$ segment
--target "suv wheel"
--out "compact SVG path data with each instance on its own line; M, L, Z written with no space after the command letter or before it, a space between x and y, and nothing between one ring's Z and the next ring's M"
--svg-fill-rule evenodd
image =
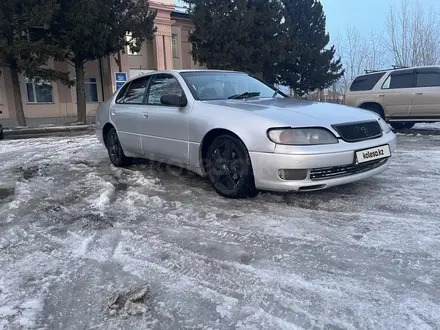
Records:
M384 112L382 108L379 104L370 103L370 104L361 105L360 108L367 110L369 110L377 114L382 118L384 118Z
M415 123L405 122L390 122L391 127L397 130L410 129L415 125Z

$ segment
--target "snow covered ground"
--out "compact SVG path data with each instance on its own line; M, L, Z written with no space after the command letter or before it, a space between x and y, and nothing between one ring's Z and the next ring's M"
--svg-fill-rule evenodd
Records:
M418 129L429 130L435 132L440 132L440 123L419 123L414 126L413 130L420 130Z
M93 136L6 141L0 143L0 329L440 329L440 189L440 136L419 136L398 134L398 150L389 171L365 181L317 193L282 195L264 193L251 200L227 200L219 197L203 179L176 169L166 170L144 162L124 170L110 166L105 150ZM145 316L106 315L107 300L115 293L127 291L147 284L150 289L147 299L149 311Z

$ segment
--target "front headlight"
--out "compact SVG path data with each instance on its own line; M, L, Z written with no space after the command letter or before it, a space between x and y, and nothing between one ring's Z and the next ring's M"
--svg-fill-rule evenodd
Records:
M386 134L389 134L387 133L391 132L391 130L390 126L381 118L378 119L383 132Z
M277 144L292 145L312 145L333 144L337 144L338 140L331 132L326 129L322 128L275 128L270 130L266 133L271 141Z

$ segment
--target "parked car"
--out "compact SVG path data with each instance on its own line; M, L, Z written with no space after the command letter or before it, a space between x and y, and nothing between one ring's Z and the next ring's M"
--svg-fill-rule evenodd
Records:
M96 135L106 147L112 164L116 166L129 165L131 157L141 157L181 166L210 179L215 190L222 196L236 198L255 195L258 190L286 192L293 191L313 191L365 179L385 170L396 147L396 137L384 120L372 112L339 105L292 99L270 86L242 72L207 70L181 70L177 71L161 71L138 77L128 82L97 110Z
M1 141L4 137L3 127L1 123L0 124L0 139ZM2 114L2 112L0 109L0 114Z
M398 129L412 128L417 122L435 122L440 121L440 66L430 66L428 67L402 68L379 71L367 71L367 74L361 75L355 78L345 95L345 104L349 106L358 107L370 110L376 113L388 122L393 128Z

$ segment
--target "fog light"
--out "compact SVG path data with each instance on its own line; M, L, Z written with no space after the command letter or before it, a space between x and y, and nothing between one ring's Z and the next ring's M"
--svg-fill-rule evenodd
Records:
M299 170L295 169L280 169L279 171L278 169L278 174L281 179L284 180L292 181L293 180L305 180L307 177L307 172L309 171L302 169Z

